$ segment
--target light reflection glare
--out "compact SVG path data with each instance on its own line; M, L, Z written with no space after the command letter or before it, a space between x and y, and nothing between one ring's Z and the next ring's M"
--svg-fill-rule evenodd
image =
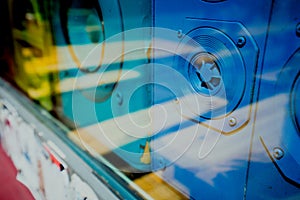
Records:
M174 163L177 166L193 173L201 180L212 186L215 186L217 177L224 176L233 171L237 171L241 168L245 168L247 166L250 142L250 133L246 129L237 134L227 136L225 135L220 135L220 137L217 141L212 137L210 138L205 136L207 129L199 125L197 137L193 144L184 154L179 160ZM262 108L259 113L263 120L256 121L255 126L260 130L262 135L266 135L268 133L277 133L284 129L283 124L278 122L284 121L284 114L280 110L270 113L266 111L274 110L274 105L281 107L285 107L288 102L288 96L284 94L280 94L259 102L258 106ZM259 163L270 163L271 159L266 159L266 151L262 148L262 144L257 139L253 141L251 152L251 161ZM185 145L186 138L191 138L191 130L187 129L181 130L180 134L184 134L184 138L182 140L178 140L170 146L167 152L163 152L163 157L167 159L172 159L172 156L180 151L181 147ZM208 148L215 143L214 147L210 153L204 158L200 159L195 156L199 154L199 149L205 142L207 146L203 148ZM171 139L171 135L166 135L162 137L157 142L165 145ZM270 142L274 145L283 138L277 135L273 135ZM211 129L207 131L207 135L214 134L219 134ZM249 109L247 105L242 109ZM174 174L175 179L176 174Z
M149 59L149 48L156 47L153 43L159 43L158 49L155 53L155 59L160 59L169 57L171 54L176 53L181 56L191 54L195 54L200 50L191 45L186 45L184 49L180 49L180 51L176 52L178 45L177 41L173 41L165 39L159 38L153 38L153 40L145 41L146 40L122 41L106 41L98 44L94 43L86 44L75 44L67 46L56 46L51 55L39 61L40 62L44 62L47 64L51 60L50 64L43 68L35 69L31 67L26 68L29 73L36 73L36 69L41 74L47 74L47 73L63 71L68 70L77 69L78 65L74 60L69 49L71 48L76 50L76 54L80 63L80 67L86 68L98 66L101 58L102 65L117 64L121 62L127 62L138 60ZM139 49L145 46L144 53L129 54L126 57L126 50L130 50ZM116 58L116 51L121 53L123 45L125 46L125 56L123 61L119 58ZM171 52L165 51L159 51L159 47L163 47L163 49L169 49ZM101 57L103 47L104 45L105 56ZM53 64L56 60L59 64L55 65ZM84 66L81 65L84 63ZM57 59L57 55L59 55Z
M114 84L115 82L115 78L113 77L118 77L120 72L119 70L114 70L110 71L107 71L100 74L98 73L85 74L84 76L67 78L60 81L59 85L57 85L56 89L56 93L69 92L69 91L86 89L90 88L94 88L102 85L109 84ZM132 70L122 70L123 73L130 72L125 78L122 78L122 82L123 81L139 78L140 74L139 72Z
M178 104L172 101L169 101L164 103L151 106L150 108L144 109L111 119L91 125L86 127L82 127L72 131L70 134L77 134L84 136L89 135L96 139L100 144L104 144L112 150L120 147L145 137L152 137L161 132L168 129L172 130L172 127L179 126L187 120L182 113L178 112ZM210 105L200 104L200 107L198 111L200 111L204 113L210 111ZM197 101L199 99L197 94L189 94L191 95L182 97L182 99L191 98ZM166 134L171 137L178 133L170 131L172 132ZM184 102L179 106L183 106L181 110L185 110ZM177 132L181 133L182 129ZM165 112L162 115L162 110ZM133 122L133 120L140 119ZM180 97L178 101L181 101ZM222 99L221 102L225 102ZM188 141L189 143L194 141ZM196 127L198 125L195 123Z

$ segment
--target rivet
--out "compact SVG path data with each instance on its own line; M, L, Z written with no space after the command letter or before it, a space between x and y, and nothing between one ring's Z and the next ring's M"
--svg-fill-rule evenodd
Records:
M237 40L237 45L240 49L241 48L246 44L246 38L244 36L240 36Z
M281 148L277 147L276 146L273 150L273 157L278 160L279 160L284 156L284 152Z
M175 98L174 101L175 104L179 104L179 99L177 98Z
M235 126L237 123L237 121L235 117L231 117L229 120L229 122L228 122L231 127Z
M158 169L163 170L167 169L166 168L166 161L162 158L158 158Z
M118 105L120 105L120 107L123 103L123 97L121 93L119 92L117 92L116 97Z
M183 34L181 29L180 28L177 32L177 37L180 38L181 38Z

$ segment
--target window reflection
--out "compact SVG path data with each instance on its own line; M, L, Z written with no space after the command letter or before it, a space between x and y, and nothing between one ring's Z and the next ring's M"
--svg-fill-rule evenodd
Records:
M286 187L285 194L289 197L299 196L297 189L299 185L299 155L296 150L299 139L299 107L297 103L299 87L299 51L298 10L291 5L299 5L296 1L291 0L284 3L277 1L256 2L257 15L253 15L251 2L217 1L159 2L143 0L136 1L74 0L12 0L8 3L11 25L11 39L13 48L6 48L0 59L6 61L11 67L1 74L32 100L69 128L66 137L87 154L109 167L115 177L125 182L126 187L143 198L154 199L179 199L220 198L231 199L264 197L269 198L275 197L268 189L274 186L271 180L279 180L280 184ZM273 153L274 149L282 149L286 156L277 160ZM264 171L277 175L264 177ZM13 49L13 55L8 56L8 51ZM282 48L277 48L276 43L281 43ZM263 178L255 177L257 171ZM285 163L293 163L289 169ZM261 189L258 184L265 184ZM261 190L262 196L256 194Z

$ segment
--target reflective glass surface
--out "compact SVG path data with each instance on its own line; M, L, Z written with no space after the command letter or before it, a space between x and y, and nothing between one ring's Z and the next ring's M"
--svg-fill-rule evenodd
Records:
M234 0L212 1L190 0L186 1L114 0L9 0L7 7L8 43L2 43L1 59L7 66L1 73L2 78L6 79L60 123L67 128L65 134L72 145L79 147L95 163L109 169L104 176L108 176L120 182L125 191L113 188L121 198L128 198L126 191L144 199L279 199L300 198L299 110L300 38L300 4L297 0L277 1L250 1Z

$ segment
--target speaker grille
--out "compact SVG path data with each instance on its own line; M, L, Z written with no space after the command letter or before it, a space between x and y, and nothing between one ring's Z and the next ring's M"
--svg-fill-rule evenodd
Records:
M225 107L220 108L210 107L210 111L206 113L201 113L201 117L208 119L223 117L234 110L239 105L244 93L246 82L245 68L243 60L236 46L226 34L216 29L207 27L203 27L192 31L188 34L189 38L183 41L179 48L180 55L182 56L179 60L179 66L184 66L183 70L185 75L190 82L195 93L205 97L207 102L203 102L205 103L213 105L221 99L227 102ZM188 53L185 49L189 49Z

